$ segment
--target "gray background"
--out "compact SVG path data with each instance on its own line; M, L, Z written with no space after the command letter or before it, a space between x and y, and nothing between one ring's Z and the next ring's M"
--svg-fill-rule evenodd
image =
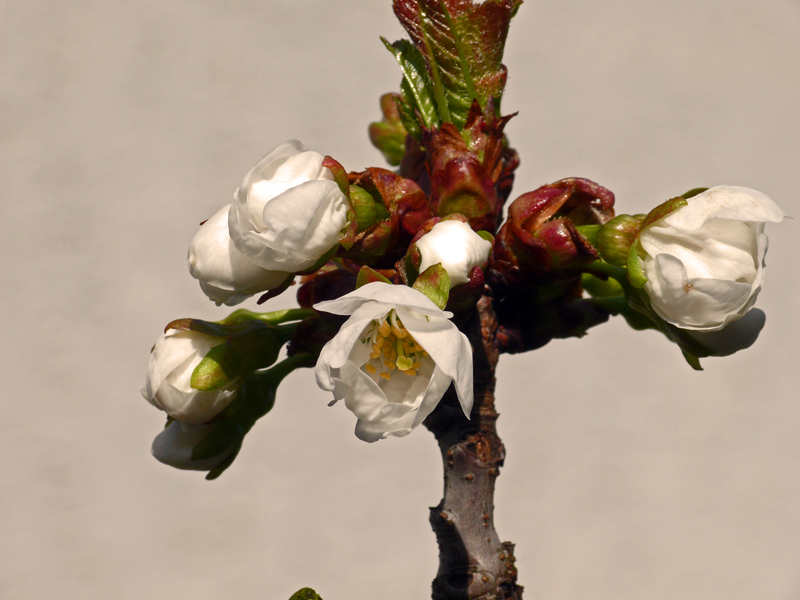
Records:
M304 584L316 587L326 600L425 598L436 569L436 549L426 510L441 499L438 449L427 431L366 446L353 436L354 417L342 406L328 408L309 371L293 374L282 387L276 409L252 431L236 464L216 483L162 466L148 455L164 416L140 398L149 349L168 320L188 316L216 319L228 314L207 301L186 269L185 252L198 223L229 201L242 176L268 150L291 136L357 170L383 162L364 134L369 121L378 119L378 95L398 88L400 73L377 36L401 37L388 0L360 2L173 0L89 1L3 0L0 4L0 237L2 402L0 408L0 599L284 599ZM705 360L706 372L696 374L658 333L634 333L615 320L581 340L557 341L535 354L502 358L499 375L499 427L508 449L507 465L498 481L497 524L501 537L516 542L520 579L530 600L800 599L800 420L798 351L797 220L771 227L768 280L758 304L769 317L757 345L728 359ZM797 217L797 170L800 153L800 5L797 0L649 1L528 0L513 24L505 62L511 69L504 111L521 111L506 130L522 158L514 195L569 175L586 176L616 191L619 212L639 212L697 185L737 184L764 190Z

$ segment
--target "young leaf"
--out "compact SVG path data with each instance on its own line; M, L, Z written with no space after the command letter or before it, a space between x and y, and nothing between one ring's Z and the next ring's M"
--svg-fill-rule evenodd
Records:
M423 57L417 49L406 40L400 40L390 44L383 36L381 39L389 51L394 55L400 66L404 76L401 86L404 98L410 105L413 101L414 107L419 113L425 126L429 129L438 124L439 119L434 102L434 93L428 75ZM403 115L402 109L398 106L402 119Z
M415 46L425 59L442 120L452 122L461 128L465 122L474 97L484 108L490 95L495 98L495 104L499 114L499 102L506 80L506 70L501 61L510 21L522 0L487 0L480 4L473 4L472 0L394 0L394 11L401 23L408 32Z

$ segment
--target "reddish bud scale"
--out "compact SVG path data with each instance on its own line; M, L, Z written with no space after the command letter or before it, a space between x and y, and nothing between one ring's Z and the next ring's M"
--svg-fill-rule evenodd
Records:
M576 276L581 266L598 258L598 253L588 241L576 230L576 224L601 224L613 217L613 193L599 185L586 179L571 178L538 188L519 197L509 206L509 218L498 234L492 258L492 268L498 272L498 277L508 285L518 285L528 281L540 281L550 276L561 277Z
M438 216L445 216L452 213L460 213L465 215L473 229L495 232L504 201L508 196L513 178L513 171L518 164L518 158L514 150L503 150L503 128L513 115L501 118L495 117L494 103L490 97L485 114L474 100L462 133L451 123L443 123L438 129L422 130L430 188L432 211ZM502 193L499 185L502 180Z
M378 168L369 168L361 173L349 173L349 184L365 190L381 203L390 216L355 234L353 244L350 248L340 252L339 256L370 263L376 262L384 266L394 265L399 253L404 251L406 243L417 231L422 223L432 216L424 193L416 183L389 170Z

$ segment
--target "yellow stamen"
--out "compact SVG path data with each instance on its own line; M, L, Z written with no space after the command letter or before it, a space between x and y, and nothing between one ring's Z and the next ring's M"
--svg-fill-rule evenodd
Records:
M368 373L373 374L376 372L376 368L372 364L368 363L363 366Z
M391 327L388 322L384 321L383 321L380 326L379 325L378 329L380 333L383 337L388 337L388 336L391 331Z
M381 377L388 381L389 379L390 381L391 377L390 373L386 372L382 372L381 374L380 372L380 377Z

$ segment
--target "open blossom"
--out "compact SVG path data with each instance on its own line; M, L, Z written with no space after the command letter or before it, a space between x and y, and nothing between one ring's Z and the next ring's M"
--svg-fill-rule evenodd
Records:
M192 460L191 455L195 446L206 438L213 429L215 425L190 424L173 420L154 439L151 449L152 455L160 462L179 469L188 470L209 471L215 467L234 451L236 447L232 447L221 454L213 457L197 460Z
M731 186L717 186L688 199L688 203L642 230L638 239L644 271L648 279L644 288L656 313L668 322L679 328L702 331L715 331L744 316L754 303L764 278L764 259L767 248L767 238L764 232L764 222L779 222L785 217L782 209L765 194L747 188Z
M279 287L291 274L286 272L266 270L256 265L249 260L234 246L229 234L228 222L229 204L222 208L202 225L190 243L187 259L191 276L199 280L201 288L208 297L219 305L223 303L230 306L240 303L254 294Z
M246 176L234 196L234 202L229 211L229 231L235 247L252 262L267 270L295 273L312 267L329 251L338 244L347 221L348 200L333 180L333 175L328 168L322 166L323 156L308 149L296 140L289 140L268 153Z
M422 293L410 287L377 282L368 284L338 299L315 304L317 310L342 315L351 315L334 338L322 349L316 368L317 383L323 389L334 393L334 403L343 398L347 408L357 416L356 436L365 441L372 442L390 436L404 436L421 423L434 409L453 381L464 414L469 416L473 402L473 379L472 352L468 340L449 319L451 314L440 309Z
M146 386L142 393L149 402L176 420L190 424L201 424L209 421L223 410L233 399L236 393L237 381L214 391L200 391L191 387L191 377L193 372L211 348L224 340L192 331L170 330L159 338L152 351L147 371Z
M492 243L481 237L466 223L455 220L439 221L428 233L419 238L416 243L421 259L420 272L439 262L449 275L451 288L455 286L469 281L469 275L473 268L485 264L492 247Z

